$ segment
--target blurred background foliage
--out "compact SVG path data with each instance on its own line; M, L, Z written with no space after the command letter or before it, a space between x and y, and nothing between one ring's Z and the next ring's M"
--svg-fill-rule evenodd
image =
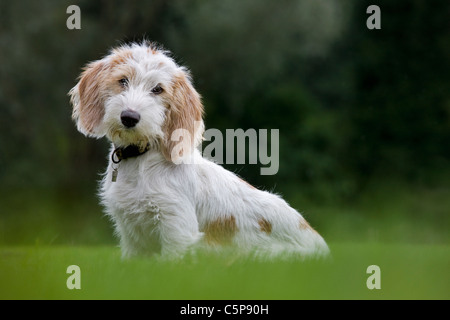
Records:
M338 239L347 239L349 233L354 234L360 220L373 227L358 231L366 238L382 229L392 229L392 235L403 234L408 241L417 237L417 229L423 233L422 240L448 241L450 201L450 147L450 58L450 4L444 0L429 1L303 0L216 0L90 1L30 0L0 1L0 208L0 242L61 241L102 242L110 232L96 202L95 195L99 174L105 169L108 146L105 140L88 139L78 133L71 119L71 109L67 93L74 85L83 65L108 53L109 48L122 43L146 38L159 43L172 52L177 62L188 67L205 104L207 128L280 129L279 173L273 176L260 176L260 165L223 165L257 186L281 193L300 210L305 209L315 224ZM381 9L381 30L368 30L366 7L376 3ZM81 30L68 30L66 9L73 3L81 8ZM401 226L412 222L416 227L406 232ZM389 222L376 225L384 216ZM37 224L41 229L29 232ZM385 204L394 203L394 209Z

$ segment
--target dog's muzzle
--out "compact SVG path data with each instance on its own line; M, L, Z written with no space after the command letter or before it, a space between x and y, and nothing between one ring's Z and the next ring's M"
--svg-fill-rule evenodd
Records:
M123 125L127 128L131 128L136 126L136 125L140 120L140 114L135 111L129 109L124 111L121 114L121 121Z

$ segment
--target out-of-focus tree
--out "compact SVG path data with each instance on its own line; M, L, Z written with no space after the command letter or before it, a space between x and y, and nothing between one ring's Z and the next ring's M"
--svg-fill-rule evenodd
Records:
M401 0L403 1L378 1L381 12L381 30L369 30L363 27L368 16L363 14L371 1L357 1L354 18L351 26L352 34L349 43L349 48L354 54L353 70L355 91L353 103L347 105L352 127L349 149L352 153L349 164L361 181L374 174L384 176L396 175L408 179L422 178L431 171L441 171L449 168L450 152L449 144L450 138L450 79L449 75L450 65L450 25L449 21L450 7L448 1L436 1L430 2Z
M330 77L325 71L329 67L341 68L334 65L333 51L343 39L351 10L349 3L322 1L269 0L229 1L215 1L194 2L178 1L173 2L173 23L169 25L166 42L176 55L192 69L197 87L204 96L206 108L206 125L224 130L228 128L263 128L280 130L280 170L276 176L260 176L260 165L253 166L233 165L227 167L242 174L253 183L271 188L281 179L294 185L308 184L335 176L340 166L335 157L341 138L334 133L339 123L339 114L334 112L336 99L342 100L348 89L341 81L341 73ZM337 86L326 82L333 78Z
M106 143L84 138L77 132L71 120L71 110L67 93L75 83L83 65L106 54L110 48L121 43L146 38L159 42L172 52L177 61L191 69L196 87L204 98L207 128L280 129L280 167L277 176L263 176L259 174L260 165L243 165L227 166L259 186L310 190L320 195L335 194L355 195L367 177L397 174L402 179L409 179L423 170L440 170L448 167L450 155L448 144L450 138L449 61L450 51L447 1L376 1L381 9L381 30L368 30L366 25L368 1L283 0L135 1L44 1L23 0L14 2L0 1L0 187L81 186L105 167ZM81 8L81 30L68 30L66 8L73 3Z

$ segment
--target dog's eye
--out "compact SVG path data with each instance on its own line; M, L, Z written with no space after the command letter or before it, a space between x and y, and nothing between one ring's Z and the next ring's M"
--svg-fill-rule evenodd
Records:
M118 80L119 84L123 87L127 87L128 83L128 78L124 77L126 78L120 78L122 79Z
M159 85L155 86L151 91L152 93L157 95L162 93L163 92L163 88Z

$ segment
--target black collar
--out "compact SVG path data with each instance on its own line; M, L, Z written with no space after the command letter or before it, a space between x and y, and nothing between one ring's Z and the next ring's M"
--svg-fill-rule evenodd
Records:
M120 147L116 148L112 154L111 159L113 163L117 164L121 161L130 158L139 156L145 153L149 150L150 150L150 143L148 143L144 146L133 145L129 145L125 147Z

